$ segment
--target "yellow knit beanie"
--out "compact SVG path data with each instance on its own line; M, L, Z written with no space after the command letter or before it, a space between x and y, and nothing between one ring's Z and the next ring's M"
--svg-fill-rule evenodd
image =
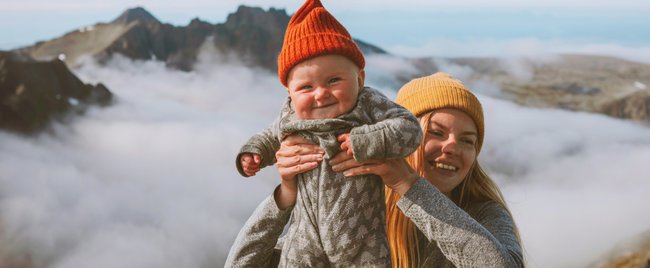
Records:
M453 108L463 111L471 117L476 125L478 131L477 148L477 152L480 152L483 143L484 133L484 118L481 104L475 95L470 92L460 81L455 79L449 74L440 72L429 76L414 79L405 84L399 91L396 98L396 102L404 107L418 117L430 111L443 108Z

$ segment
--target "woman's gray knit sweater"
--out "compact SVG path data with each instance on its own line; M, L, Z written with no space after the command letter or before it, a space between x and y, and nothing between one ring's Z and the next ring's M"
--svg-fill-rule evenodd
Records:
M424 243L420 243L420 267L523 267L522 250L517 238L513 219L505 208L492 201L470 204L467 212L457 206L436 188L424 179L419 179L403 197L396 204L410 220L414 222L420 232L420 237ZM279 210L272 195L261 203L239 233L229 253L225 267L273 267L274 263L272 259L277 242L285 226L289 221L292 209Z

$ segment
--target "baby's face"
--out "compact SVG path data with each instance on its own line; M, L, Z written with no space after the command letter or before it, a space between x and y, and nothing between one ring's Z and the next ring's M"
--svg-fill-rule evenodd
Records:
M289 73L288 80L288 91L297 116L301 119L316 119L335 118L352 110L356 104L359 91L363 86L365 72L361 70L350 60L343 56L333 54L321 56L304 61L293 67Z

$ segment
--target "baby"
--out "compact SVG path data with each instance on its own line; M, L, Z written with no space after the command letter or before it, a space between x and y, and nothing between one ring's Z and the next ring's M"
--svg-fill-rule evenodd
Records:
M252 137L242 148L236 160L238 171L244 176L252 176L261 168L275 163L275 152L279 149L281 140L290 135L299 135L323 148L327 160L345 148L358 161L403 158L415 151L422 139L422 133L416 118L405 109L389 100L377 90L364 86L364 56L347 31L322 5L319 0L307 0L292 17L286 31L283 46L278 59L278 71L280 80L287 90L289 97L281 109L280 115L271 127ZM383 185L380 178L373 175L347 178L341 173L334 173L327 161L322 161L319 167L296 176L298 193L289 228L285 237L279 267L350 267L389 267L391 263L385 231L385 206ZM344 141L339 144L338 136Z

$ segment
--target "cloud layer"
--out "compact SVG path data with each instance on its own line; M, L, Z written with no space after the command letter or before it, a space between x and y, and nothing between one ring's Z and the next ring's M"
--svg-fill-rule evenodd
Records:
M240 146L249 136L265 127L274 119L286 94L274 75L263 70L245 68L235 62L223 63L224 58L204 54L196 72L187 73L168 69L161 62L136 62L117 56L103 68L89 61L76 72L84 82L104 82L116 95L116 105L91 110L66 125L56 125L53 131L29 139L0 132L0 224L3 228L0 244L11 245L4 256L28 253L37 267L211 267L222 266L230 246L239 229L257 204L272 192L279 179L272 166L249 180L239 177L234 166L234 158ZM646 163L650 156L650 128L598 115L554 110L530 109L480 94L486 112L486 141L480 160L500 184L522 233L529 263L534 267L571 267L588 265L617 243L650 228L650 212L646 190L650 188ZM385 77L412 70L402 59L369 57L368 84L381 87L392 99L396 82Z
M428 57L433 56L450 58L457 57L539 57L550 56L561 53L571 53L591 55L600 55L616 57L633 61L642 62L650 64L650 46L644 45L627 45L614 42L595 42L545 39L535 38L493 39L472 39L468 40L441 38L433 38L419 46L407 46L399 45L387 48L391 52L399 55L411 57Z

